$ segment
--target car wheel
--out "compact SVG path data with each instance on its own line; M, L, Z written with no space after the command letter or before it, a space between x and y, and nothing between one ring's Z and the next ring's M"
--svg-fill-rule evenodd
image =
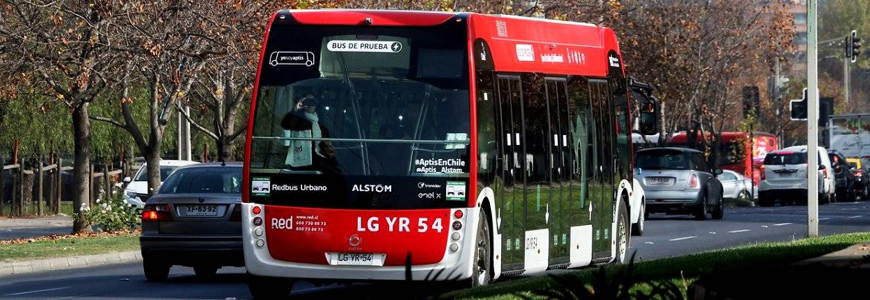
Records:
M630 244L630 235L628 231L630 222L629 214L624 201L619 201L619 209L620 213L617 226L617 256L617 263L624 263L626 259L627 254Z
M153 258L143 257L143 267L145 276L148 281L163 281L167 279L171 266Z
M720 198L718 206L718 207L716 210L712 212L712 218L718 220L723 218L724 214L724 200L723 202L721 196Z
M638 222L634 224L632 224L632 235L637 236L642 236L644 231L645 213L646 215L645 208L645 203L641 203L639 208L640 210L638 217Z
M214 277L218 269L218 267L210 266L195 266L194 269L196 276L204 278L209 278Z
M293 286L293 282L289 279L285 281L274 278L257 276L249 273L248 276L248 287L253 299L275 299L288 298Z
M707 209L707 198L706 193L703 197L702 202L697 209L695 213L695 218L698 220L705 220L707 217L708 210Z
M750 202L752 201L750 195L748 191L744 190L738 195L737 199L742 202Z
M476 287L489 284L492 280L492 260L489 218L487 216L482 210L480 213L476 237L476 243L474 255L474 262L471 280L471 286Z

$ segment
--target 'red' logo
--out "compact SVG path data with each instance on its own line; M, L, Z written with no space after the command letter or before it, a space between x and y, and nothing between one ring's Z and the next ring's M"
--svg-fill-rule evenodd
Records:
M361 242L361 238L359 235L355 234L353 234L348 240L349 244L351 247L355 247L359 246Z

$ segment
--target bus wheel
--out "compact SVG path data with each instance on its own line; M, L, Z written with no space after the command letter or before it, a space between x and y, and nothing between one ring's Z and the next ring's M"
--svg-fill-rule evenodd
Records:
M258 276L248 273L248 287L253 299L277 299L288 298L294 282L287 280L288 282L274 278Z
M629 234L628 227L630 223L629 215L624 201L619 201L619 212L617 228L617 254L617 263L624 263L628 251L629 245Z
M487 215L482 211L480 211L478 226L476 236L476 241L473 264L474 263L472 276L471 280L472 282L471 286L474 287L482 286L488 284L492 279L492 259L490 235L490 227Z

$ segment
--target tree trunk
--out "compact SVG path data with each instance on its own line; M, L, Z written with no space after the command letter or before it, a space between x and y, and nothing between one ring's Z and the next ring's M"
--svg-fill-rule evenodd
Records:
M160 158L159 151L153 149L158 148L153 146L146 150L149 151L145 151L144 155L146 159L146 169L148 177L148 193L149 197L154 195L159 188L160 184Z
M85 223L82 207L88 207L90 180L89 176L90 158L90 146L91 142L88 109L89 103L85 102L74 108L72 114L74 134L74 152L73 181L74 183L72 191L73 210L77 216L74 223L73 230L73 234L90 231L89 224Z
M217 150L218 160L216 161L228 162L233 160L233 153L234 151L233 142L224 136L217 141Z

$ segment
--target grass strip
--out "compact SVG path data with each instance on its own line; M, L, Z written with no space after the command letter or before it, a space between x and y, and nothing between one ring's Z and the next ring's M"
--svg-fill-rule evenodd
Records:
M52 236L35 239L25 239L14 241L4 241L0 246L0 262L22 261L72 256L101 254L136 250L140 250L138 231L119 234L98 234L75 236Z
M636 263L635 275L639 281L671 281L681 286L690 284L699 277L710 273L762 266L776 267L783 266L843 249L852 245L870 241L870 233L851 233L814 238L802 239L788 242L758 243L677 257L658 259ZM461 290L443 296L447 298L476 299L521 299L513 294L531 295L530 291L552 288L556 283L548 276L537 276L528 278L505 281L476 289ZM572 272L571 276L577 276L577 282L590 283L593 268L588 268ZM611 265L604 267L609 277L615 274L626 265Z

